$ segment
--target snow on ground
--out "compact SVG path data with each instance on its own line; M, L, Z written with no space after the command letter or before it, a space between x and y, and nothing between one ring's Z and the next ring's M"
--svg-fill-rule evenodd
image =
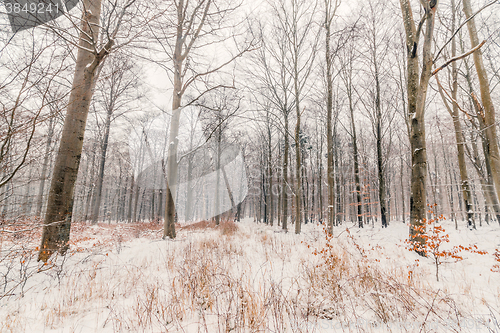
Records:
M463 227L456 231L451 223L444 221L443 225L451 238L446 247L475 245L489 254L463 253L464 260L458 262L448 259L439 267L440 282L436 282L435 267L431 258L423 258L405 248L408 226L400 222L392 222L387 229L369 225L361 229L350 223L335 227L329 241L320 224L303 225L302 234L283 233L279 227L255 223L248 219L234 226L230 222L216 228L204 225L180 229L175 240L161 240L160 226L153 223L141 225L117 224L92 226L80 223L72 226L72 251L45 266L36 262L36 244L40 231L30 233L28 237L21 234L2 233L0 268L0 332L308 332L500 332L500 273L490 271L496 261L493 254L500 245L500 229L498 225L483 226L471 231Z

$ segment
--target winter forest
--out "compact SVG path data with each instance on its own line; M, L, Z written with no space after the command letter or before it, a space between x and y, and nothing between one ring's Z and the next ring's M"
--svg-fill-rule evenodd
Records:
M330 0L4 0L0 7L0 332L500 332L500 155L497 114L500 107L500 1L496 0L366 0L362 1Z

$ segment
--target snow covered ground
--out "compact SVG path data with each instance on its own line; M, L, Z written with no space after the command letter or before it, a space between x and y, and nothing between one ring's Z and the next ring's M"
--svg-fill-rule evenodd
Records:
M283 233L277 225L273 227L246 220L234 226L229 223L219 227L194 227L181 229L176 240L161 241L160 226L152 223L143 226L122 224L92 226L78 223L72 226L72 248L69 254L45 266L35 261L39 231L15 234L2 232L0 271L0 332L307 332L500 332L500 273L491 270L496 263L494 253L500 246L500 229L498 225L483 226L471 231L463 227L456 232L452 223L446 221L442 224L450 236L446 247L475 245L489 254L463 253L463 261L447 259L439 268L439 283L436 279L433 258L423 258L405 248L408 226L400 222L392 222L387 229L369 226L361 229L349 223L334 228L333 236L328 241L321 225L305 224L301 234Z

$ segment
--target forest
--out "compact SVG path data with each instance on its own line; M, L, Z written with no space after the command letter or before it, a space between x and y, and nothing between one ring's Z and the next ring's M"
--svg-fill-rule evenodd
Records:
M357 1L335 0L4 0L0 17L0 320L1 332L118 332L125 331L178 332L400 332L477 331L500 331L500 157L496 108L500 110L500 0L371 0Z

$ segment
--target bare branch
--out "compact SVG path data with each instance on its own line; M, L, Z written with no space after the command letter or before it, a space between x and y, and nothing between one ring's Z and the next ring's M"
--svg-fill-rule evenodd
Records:
M432 75L436 75L439 71L445 68L450 64L455 61L462 59L470 55L481 48L486 42L486 40L483 40L480 44L475 47L467 52L460 55L452 58L447 61L441 66L436 69L432 72Z
M436 56L433 61L434 62L436 61L441 53L448 44L452 41L455 36L465 24L475 17L475 16L488 7L499 1L497 0L493 0L493 1L487 4L480 9L470 17L461 24L452 35L449 39L441 48L438 52Z

